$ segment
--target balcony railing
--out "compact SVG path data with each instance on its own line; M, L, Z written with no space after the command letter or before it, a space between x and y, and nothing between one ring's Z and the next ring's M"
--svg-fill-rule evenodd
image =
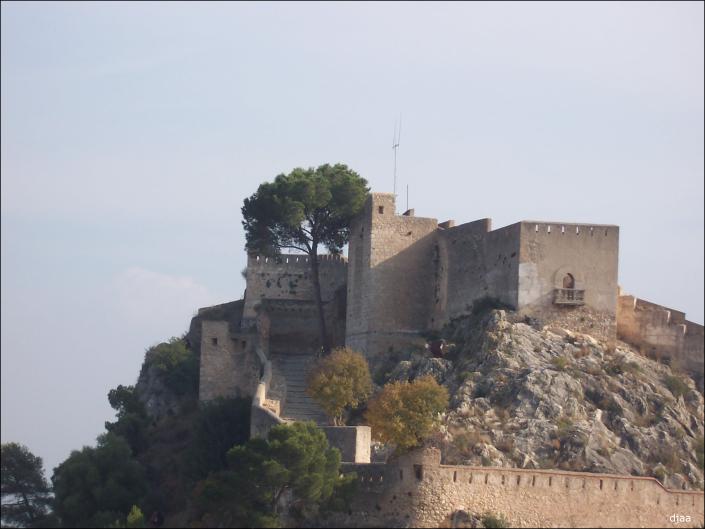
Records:
M555 291L554 303L561 305L584 305L584 290L575 289L557 288Z

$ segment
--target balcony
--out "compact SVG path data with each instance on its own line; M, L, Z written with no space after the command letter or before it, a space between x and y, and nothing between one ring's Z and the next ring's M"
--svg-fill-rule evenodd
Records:
M554 304L561 305L584 305L584 290L563 288L555 288Z

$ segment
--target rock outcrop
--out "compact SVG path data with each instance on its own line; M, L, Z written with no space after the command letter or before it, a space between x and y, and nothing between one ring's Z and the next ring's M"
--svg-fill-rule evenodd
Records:
M653 476L675 489L703 489L703 398L690 378L641 355L624 343L608 344L586 335L559 328L548 328L512 321L513 314L496 309L478 319L458 319L443 331L451 352L444 358L430 358L428 354L418 353L399 363L389 376L395 380L407 380L430 374L449 388L451 399L449 411L443 416L441 431L431 442L441 448L445 463L530 468L558 468L567 470Z

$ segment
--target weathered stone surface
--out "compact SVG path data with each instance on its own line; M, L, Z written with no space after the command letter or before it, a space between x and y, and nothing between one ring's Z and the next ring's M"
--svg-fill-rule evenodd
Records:
M451 407L443 420L442 436L436 440L448 462L458 463L574 470L659 477L670 487L690 489L703 488L703 471L697 461L697 445L702 451L703 421L703 398L688 377L675 373L667 366L646 358L622 342L614 350L590 336L560 328L538 330L522 323L513 323L505 311L493 311L481 322L460 321L449 331L459 350L451 366L446 366L442 380L451 391ZM682 382L686 394L676 398L665 383L673 376ZM490 443L501 450L491 454L485 447ZM413 362L409 362L398 370L405 375Z

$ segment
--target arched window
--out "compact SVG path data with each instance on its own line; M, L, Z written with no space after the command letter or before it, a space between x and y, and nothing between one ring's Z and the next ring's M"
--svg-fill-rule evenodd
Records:
M563 288L566 289L573 289L575 288L575 284L574 277L569 273L564 276L563 281Z

